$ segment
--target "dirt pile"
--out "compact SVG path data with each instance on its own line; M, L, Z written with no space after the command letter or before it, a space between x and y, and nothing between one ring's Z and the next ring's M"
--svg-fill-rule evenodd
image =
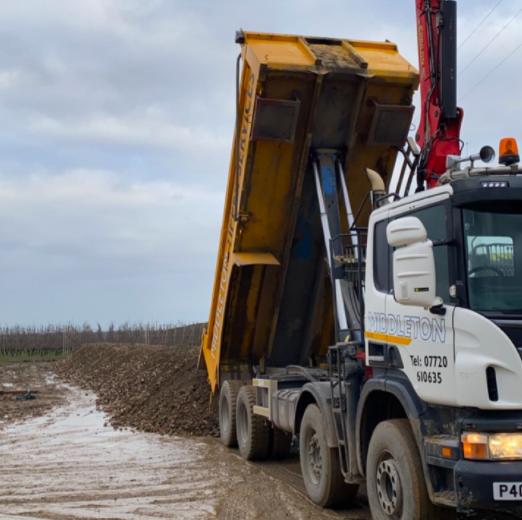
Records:
M97 393L99 406L111 416L111 424L116 427L133 427L143 431L165 434L213 435L218 432L215 405L210 406L208 385L205 371L196 369L199 348L132 345L89 344L75 350L71 356L59 364L58 374L66 380Z

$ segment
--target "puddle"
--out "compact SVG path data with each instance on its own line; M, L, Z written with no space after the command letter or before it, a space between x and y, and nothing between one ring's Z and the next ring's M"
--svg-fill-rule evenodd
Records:
M118 431L109 426L105 414L95 410L95 395L68 387L71 397L68 405L56 408L44 416L7 427L0 435L0 469L5 478L0 489L0 518L102 518L106 519L171 518L207 518L215 515L218 484L209 473L205 457L208 447L205 443L182 438L168 438L126 430Z

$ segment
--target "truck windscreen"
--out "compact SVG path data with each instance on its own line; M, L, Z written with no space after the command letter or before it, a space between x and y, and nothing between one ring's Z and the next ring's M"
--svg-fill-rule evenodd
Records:
M470 308L479 311L505 313L522 313L522 211L508 201L475 208L463 208L464 237L466 248L466 260L468 291Z

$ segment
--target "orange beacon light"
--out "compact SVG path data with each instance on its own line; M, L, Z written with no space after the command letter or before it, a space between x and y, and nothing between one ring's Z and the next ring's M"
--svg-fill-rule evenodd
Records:
M505 137L500 140L499 149L499 163L508 166L519 162L520 160L517 142L515 138L509 137Z

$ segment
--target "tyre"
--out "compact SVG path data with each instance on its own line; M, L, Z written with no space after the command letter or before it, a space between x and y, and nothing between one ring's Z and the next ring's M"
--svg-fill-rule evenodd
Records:
M349 504L356 496L358 489L358 485L346 484L340 469L338 448L329 448L327 443L323 417L318 406L311 404L306 409L300 427L299 448L301 469L306 490L313 502L324 507L333 507Z
M237 447L236 428L236 409L237 395L242 385L242 381L232 380L225 381L221 387L219 397L219 408L218 413L220 436L222 442L225 446L232 447Z
M277 428L273 428L272 433L271 453L270 454L271 458L277 460L281 460L289 456L292 440L292 436L291 434Z
M396 419L382 422L375 428L370 441L367 460L367 494L373 520L426 520L439 517L435 508L430 502L425 483L419 453L409 423L408 419Z
M269 454L271 430L269 425L264 417L253 413L253 408L256 403L256 390L254 386L246 385L241 387L237 396L236 415L236 432L238 445L241 456L247 460L263 460L267 458Z

